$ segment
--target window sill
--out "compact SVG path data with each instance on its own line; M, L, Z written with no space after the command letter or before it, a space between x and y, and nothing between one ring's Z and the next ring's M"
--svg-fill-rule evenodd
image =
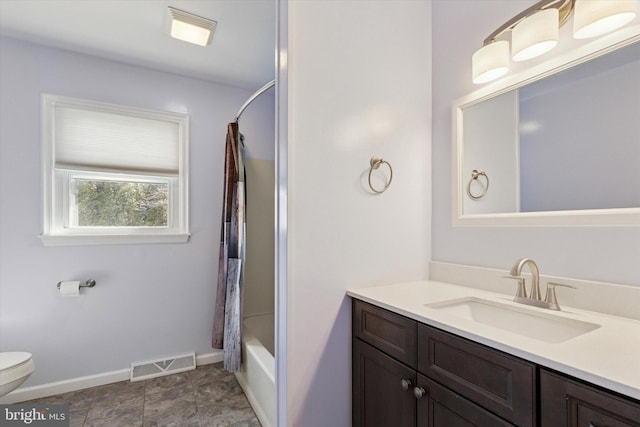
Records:
M179 234L164 234L146 235L124 234L102 235L90 235L86 234L80 235L62 235L44 234L39 236L44 246L60 246L83 245L105 245L128 244L151 244L174 243L186 243L189 239L190 233L181 233Z

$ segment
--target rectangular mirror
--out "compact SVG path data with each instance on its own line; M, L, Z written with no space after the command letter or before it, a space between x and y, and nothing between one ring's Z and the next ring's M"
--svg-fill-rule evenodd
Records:
M454 106L456 125L456 164L454 225L640 225L640 77L640 37L635 37L613 48L609 48L544 75L487 95L467 97Z

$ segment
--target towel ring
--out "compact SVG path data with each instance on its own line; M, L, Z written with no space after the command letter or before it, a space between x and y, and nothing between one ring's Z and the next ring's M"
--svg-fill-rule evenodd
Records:
M471 174L471 178L468 183L467 188L467 193L470 198L474 200L480 199L485 196L488 190L489 186L489 179L484 171L480 172L474 169ZM473 195L471 191L471 185L474 180L478 180L480 176L484 176L486 183L483 190L481 194L477 195Z
M370 160L370 170L368 176L368 182L369 186L373 192L380 194L387 190L390 185L392 181L393 175L393 171L390 163L381 158L373 157ZM377 170L382 164L386 164L389 167L390 175L388 180L383 189L377 189L372 185L371 178L373 170Z

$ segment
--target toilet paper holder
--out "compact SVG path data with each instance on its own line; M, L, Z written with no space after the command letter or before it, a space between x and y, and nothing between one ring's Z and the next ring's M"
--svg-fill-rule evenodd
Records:
M96 285L96 281L92 279L88 279L90 280L86 280L85 283L81 283L79 286L80 288L87 287L91 288L95 286ZM57 283L57 289L60 289L62 281Z

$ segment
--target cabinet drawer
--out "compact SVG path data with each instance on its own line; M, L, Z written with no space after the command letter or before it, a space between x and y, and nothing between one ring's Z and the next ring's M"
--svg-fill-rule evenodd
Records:
M411 367L416 368L416 321L404 317L361 301L353 299L353 335L381 350L389 355Z
M532 427L536 425L536 365L505 354L487 347L424 325L418 325L418 370L429 377L505 419L521 427Z
M600 427L640 427L640 402L618 396L583 384L542 369L540 374L541 400L541 427L557 427L561 426L574 427L585 427L589 426Z
M466 399L422 375L418 374L418 387L420 387L426 392L418 401L417 411L418 425L426 427L512 427L513 425L480 407Z

